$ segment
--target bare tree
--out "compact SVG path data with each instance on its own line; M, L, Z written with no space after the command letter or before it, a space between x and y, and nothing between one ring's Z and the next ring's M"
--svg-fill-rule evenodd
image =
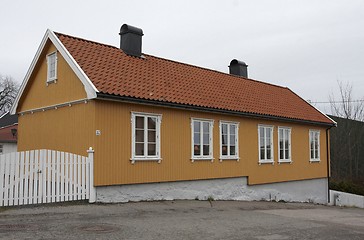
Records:
M364 99L354 99L353 94L353 86L349 83L344 84L343 82L338 81L340 95L338 100L335 99L332 92L329 96L329 100L330 102L332 115L337 116L336 121L339 123L337 128L332 129L330 141L331 141L331 169L334 178L357 180L362 179L362 172L364 171L363 144L362 140L364 136L364 123L358 121L364 121Z
M11 107L16 97L18 90L19 86L18 85L12 77L8 76L4 76L0 75L0 113L1 115L10 110Z
M353 120L364 121L364 98L362 99L355 100L353 97L353 86L349 83L344 84L343 82L338 81L338 84L340 93L339 100L336 100L333 93L329 94L329 99L331 107L331 111L333 115L344 118Z

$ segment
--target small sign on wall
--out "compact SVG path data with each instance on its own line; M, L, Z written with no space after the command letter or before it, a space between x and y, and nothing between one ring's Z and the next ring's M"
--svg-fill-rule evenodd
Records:
M101 134L101 130L96 130L96 136L100 136Z

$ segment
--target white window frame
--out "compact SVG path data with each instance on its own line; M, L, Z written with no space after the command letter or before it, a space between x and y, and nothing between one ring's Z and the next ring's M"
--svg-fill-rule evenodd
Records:
M259 164L266 163L270 163L274 164L274 150L273 141L274 127L270 125L263 125L259 124L258 127L258 150L259 158L258 160ZM260 142L260 134L261 128L263 128L265 132L265 129L270 129L271 133L270 145L271 147L271 159L261 159ZM265 147L265 156L267 156L266 149ZM266 140L267 139L263 140L266 141Z
M214 120L208 119L195 118L191 118L191 158L192 162L195 160L209 160L213 161L214 160L213 155L213 130ZM203 154L201 155L194 155L194 123L199 121L200 125L200 130L203 130L203 123L208 123L209 125L209 155L204 156ZM200 147L200 153L203 153L203 144L204 146L203 138L203 134L200 134Z
M320 132L321 131L317 130L310 129L309 132L309 150L310 162L320 162ZM315 137L316 133L317 135L317 148L316 150L315 148L315 143L312 145L314 145L314 155L315 155L315 149L316 151L317 150L317 156L314 156L315 157L313 159L311 156L311 141L314 141Z
M55 51L53 52L48 54L47 57L47 84L49 83L56 82L57 78L57 61L58 63L57 51ZM55 70L54 68L55 73L53 77L52 78L50 73L52 69L51 68L51 60L52 56L55 56Z
M219 144L220 150L220 161L225 160L239 160L239 146L238 142L239 130L239 123L235 122L225 121L220 121L219 124L220 146ZM228 131L227 134L227 149L228 153L227 155L223 155L222 150L222 131L223 127L221 126L226 123ZM235 134L235 155L231 155L230 152L230 130L230 126L235 126L236 131Z
M161 160L160 139L160 131L161 127L162 115L161 114L145 113L136 112L132 112L131 115L131 122L132 128L131 126L132 134L132 155L131 159L132 163L135 163L135 161L158 161L159 164L162 159ZM135 132L136 124L136 117L144 117L145 119L149 118L147 117L156 118L156 155L150 156L148 156L147 149L148 142L147 139L148 139L147 132L147 120L144 120L144 148L145 152L144 156L137 156L136 153L136 146L135 148L136 140Z
M278 162L281 163L290 163L292 162L292 158L291 153L292 155L291 148L291 128L289 127L278 127ZM285 131L288 131L288 158L285 158L285 149L286 151L285 144ZM280 144L280 138L283 137L283 152L284 158L281 158L280 153L281 149ZM281 129L283 132L283 136L282 137L281 134Z

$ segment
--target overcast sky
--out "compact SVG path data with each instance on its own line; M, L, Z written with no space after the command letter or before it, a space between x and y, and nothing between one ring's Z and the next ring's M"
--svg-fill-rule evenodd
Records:
M345 1L341 0L263 0L249 1L245 0L205 1L190 0L174 1L119 1L90 1L64 0L60 1L38 0L0 0L0 74L12 76L17 81L22 82L47 28L63 33L119 47L119 30L122 24L126 23L143 29L143 52L152 55L216 70L227 73L230 61L235 58L247 62L249 77L254 79L288 87L306 100L317 101L327 101L330 92L337 93L337 81L350 82L354 87L355 98L364 98L364 1L360 0ZM325 111L325 105L317 105L321 110Z

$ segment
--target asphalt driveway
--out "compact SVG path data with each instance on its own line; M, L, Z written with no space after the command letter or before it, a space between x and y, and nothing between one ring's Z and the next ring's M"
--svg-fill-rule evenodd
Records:
M0 208L0 239L137 239L267 239L364 239L364 209L331 207L318 205L294 203L221 201L164 201L118 204L96 204L78 203L11 208Z

